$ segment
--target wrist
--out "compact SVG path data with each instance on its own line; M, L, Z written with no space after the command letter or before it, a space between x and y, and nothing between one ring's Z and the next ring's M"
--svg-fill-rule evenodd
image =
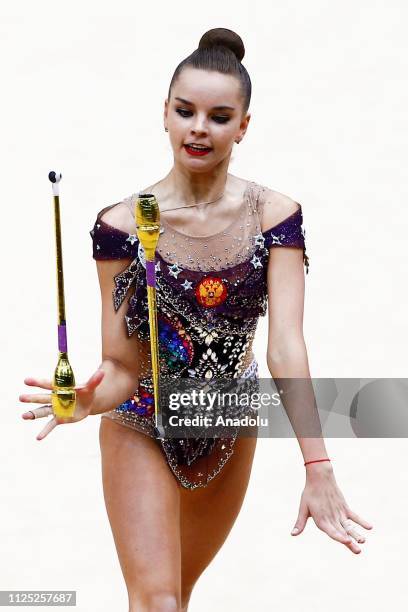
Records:
M304 467L305 466L309 464L319 463L324 462L329 462L331 461L330 458L326 457L324 457L320 459L309 460L304 463Z
M308 479L316 479L329 476L334 474L333 468L330 461L323 462L315 462L305 465L306 477Z

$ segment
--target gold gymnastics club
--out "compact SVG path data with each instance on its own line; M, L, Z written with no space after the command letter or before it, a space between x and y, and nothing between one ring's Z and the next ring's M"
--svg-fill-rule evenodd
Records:
M138 238L144 250L145 255L147 290L149 319L151 354L153 386L154 392L155 415L156 437L163 439L165 434L162 422L162 415L159 409L159 354L156 291L155 254L160 232L160 215L158 203L154 195L150 194L139 194L135 207L135 213L137 233Z
M52 184L54 203L55 237L56 241L56 260L57 282L58 314L58 344L59 356L53 379L53 386L51 394L51 400L54 415L61 418L66 418L74 416L76 401L75 380L74 374L68 359L67 344L67 336L65 312L64 285L60 217L59 194L59 185L62 175L51 170L48 177Z

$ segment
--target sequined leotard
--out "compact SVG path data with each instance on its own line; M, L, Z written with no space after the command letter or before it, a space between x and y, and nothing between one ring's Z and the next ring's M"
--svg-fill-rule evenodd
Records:
M185 376L209 380L218 377L237 378L258 377L257 363L252 352L252 344L259 316L265 316L267 305L267 265L270 247L293 247L303 249L303 259L308 272L309 264L305 246L302 207L274 227L262 232L261 227L262 210L268 201L269 189L250 180L246 186L239 212L229 227L210 236L194 237L175 230L161 214L161 231L156 252L156 283L160 361L160 369L173 377ZM136 235L125 232L105 222L102 217L113 206L126 206L133 217L138 192L122 201L101 210L90 233L93 241L93 256L96 260L119 259L130 260L122 272L115 276L113 304L116 311L130 294L124 325L128 336L137 334L140 371L133 396L110 412L101 415L155 438L153 390L151 368L145 262L143 249ZM191 489L207 485L220 471L232 454L237 434L226 438L171 440L157 440L174 474L183 486Z

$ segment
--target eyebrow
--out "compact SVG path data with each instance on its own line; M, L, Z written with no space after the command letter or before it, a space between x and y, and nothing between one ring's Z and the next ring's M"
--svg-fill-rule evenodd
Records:
M235 108L230 106L224 105L213 106L212 110L222 110L226 109L231 110L235 110ZM193 105L193 103L187 100L180 97L175 97L176 100L178 100L183 103L189 105Z

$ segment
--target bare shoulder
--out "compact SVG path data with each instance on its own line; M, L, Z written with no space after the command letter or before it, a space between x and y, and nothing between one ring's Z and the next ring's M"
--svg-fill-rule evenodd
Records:
M136 232L136 226L134 217L132 211L132 207L133 197L130 197L111 206L99 217L106 223L120 230L131 234Z
M268 187L264 187L262 195L261 208L261 220L262 232L275 226L299 210L300 204L289 196L278 191L272 189Z

